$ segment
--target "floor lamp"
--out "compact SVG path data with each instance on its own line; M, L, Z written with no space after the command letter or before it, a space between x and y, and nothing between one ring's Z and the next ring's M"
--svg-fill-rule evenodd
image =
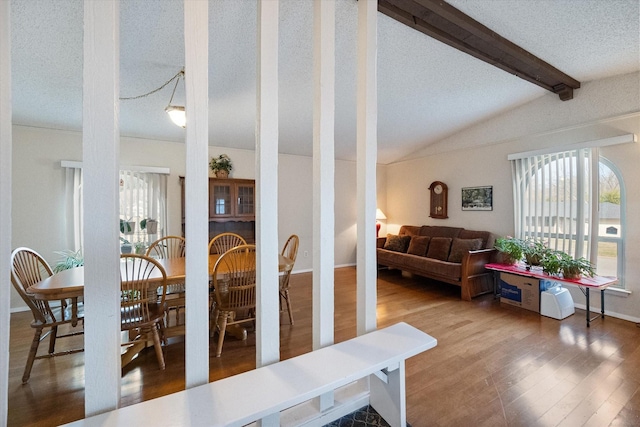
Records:
M376 211L376 237L379 237L379 232L381 225L380 220L386 220L387 218L383 212L378 208Z

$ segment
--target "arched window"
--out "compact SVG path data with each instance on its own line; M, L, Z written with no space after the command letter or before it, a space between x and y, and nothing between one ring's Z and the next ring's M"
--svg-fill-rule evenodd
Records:
M625 214L626 210L625 201L625 191L621 174L614 164L600 155L599 166L599 192L598 196L599 202L599 212L598 219L599 225L597 243L597 271L599 275L613 276L618 277L621 286L624 276L624 238L626 231Z
M624 279L623 257L624 253L624 188L620 174L612 163L599 155L599 147L592 147L535 155L513 159L515 233L518 238L542 240L551 248L565 252L576 258L588 258L596 268L597 274L618 277L618 286L623 287Z

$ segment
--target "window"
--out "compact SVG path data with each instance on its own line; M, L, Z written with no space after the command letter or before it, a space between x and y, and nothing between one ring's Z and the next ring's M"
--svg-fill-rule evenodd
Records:
M544 241L549 247L566 252L576 258L583 257L588 259L594 264L599 275L609 275L619 277L619 286L623 286L624 198L621 177L611 162L599 156L599 148L585 148L513 159L515 234L522 239L530 238Z
M131 234L126 235L126 239L133 243L142 243L147 245L151 242L166 235L167 213L167 182L168 170L161 168L149 168L153 171L142 171L120 170L120 220L130 221L135 224ZM69 237L68 247L78 250L83 247L82 224L83 215L82 208L82 165L78 162L62 162L62 166L66 168L66 203L68 215L71 219L72 228L66 233ZM142 230L140 224L143 219L153 219L157 221L156 233L148 233L148 229Z
M120 220L135 222L131 236L125 238L133 243L142 243L147 245L165 235L164 230L166 223L166 212L167 175L163 174L120 170ZM158 221L157 233L150 234L146 227L143 231L141 221L152 219Z

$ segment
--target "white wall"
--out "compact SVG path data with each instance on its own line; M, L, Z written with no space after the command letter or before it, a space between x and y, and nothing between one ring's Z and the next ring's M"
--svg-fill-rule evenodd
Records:
M81 160L81 133L76 132L17 126L13 126L14 147L13 154L13 222L12 247L25 246L35 249L52 264L59 258L55 251L69 249L66 226L72 226L68 222L63 202L65 187L65 171L60 165L61 160ZM312 158L303 156L279 155L279 248L292 233L300 236L300 246L295 271L310 271L312 266ZM168 183L169 234L181 234L179 176L186 176L184 145L179 143L123 137L121 141L121 165L169 167L171 171ZM337 160L336 165L336 265L355 265L356 229L356 208L355 204L356 182L356 163ZM255 152L226 148L210 147L210 157L225 153L231 157L234 166L231 176L235 178L255 179ZM18 295L12 292L11 307L15 309L24 305Z
M417 158L386 166L386 212L389 232L397 232L402 224L459 226L477 230L488 230L500 235L514 234L511 167L506 155L539 148L580 142L630 133L640 134L640 72L587 83L574 93L575 99L565 102L559 101L558 96L550 94L450 137L422 150ZM640 218L636 214L640 208L640 192L634 187L640 180L640 143L603 148L601 154L613 162L621 171L627 190L627 219L625 263L626 288L633 293L628 297L607 297L607 310L619 317L636 321L640 319ZM461 187L493 185L494 211L461 211ZM449 186L449 218L445 220L429 219L428 187L433 180L441 180ZM584 296L576 289L570 289L575 303L584 305ZM592 307L599 307L600 298L592 298ZM481 147L468 148L475 144Z

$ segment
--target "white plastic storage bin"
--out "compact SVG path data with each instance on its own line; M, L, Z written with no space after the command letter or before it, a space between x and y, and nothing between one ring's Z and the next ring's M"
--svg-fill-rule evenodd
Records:
M567 289L560 286L555 286L545 291L541 292L540 305L540 313L545 316L560 320L561 320L575 313L575 309L571 295Z

